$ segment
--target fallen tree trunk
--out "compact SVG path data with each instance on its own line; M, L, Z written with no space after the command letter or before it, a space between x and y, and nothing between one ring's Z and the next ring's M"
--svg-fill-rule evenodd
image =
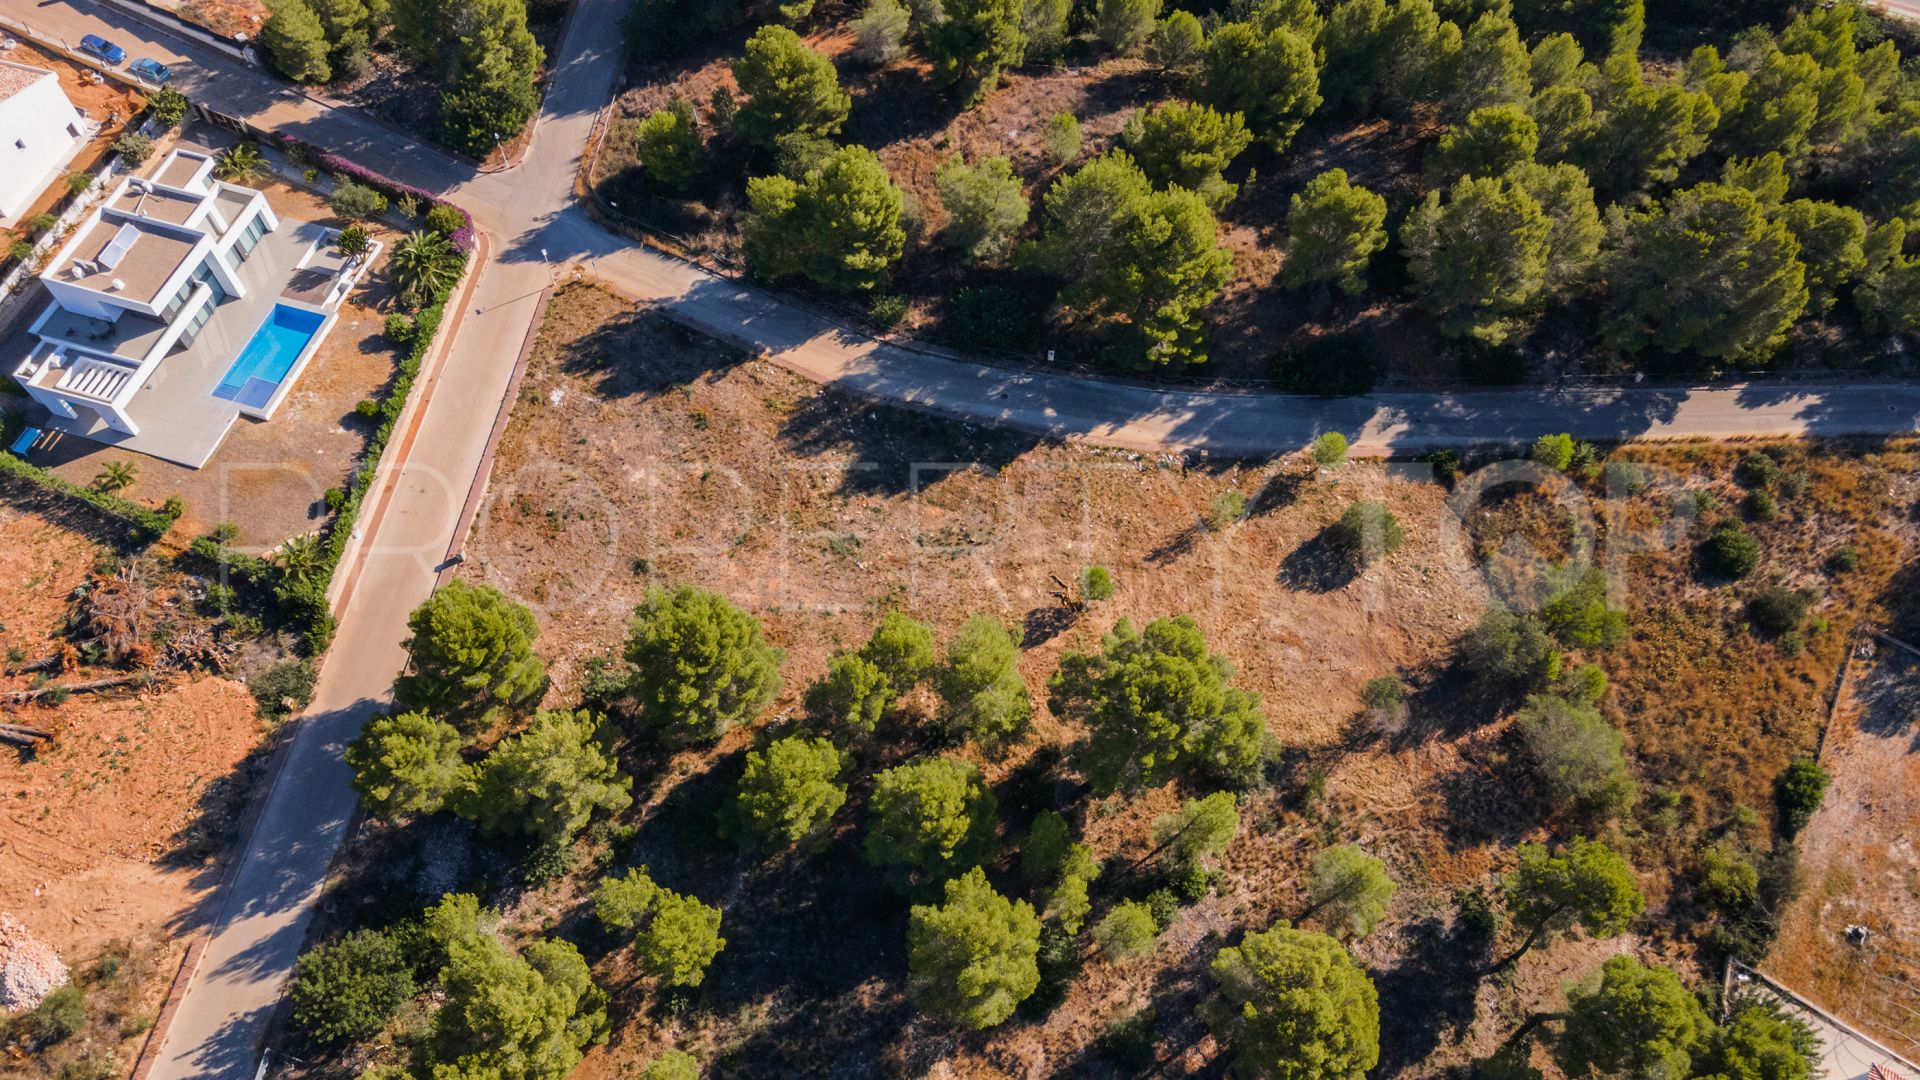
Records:
M51 739L52 733L41 729L23 725L0 723L0 742L5 742L13 745L31 747L38 742Z
M14 676L50 670L59 670L63 657L57 653L42 659L6 668L4 672L5 676Z
M8 692L0 697L6 704L24 704L52 694L95 692L144 681L148 676L143 673L137 673L74 683L50 684L32 690Z

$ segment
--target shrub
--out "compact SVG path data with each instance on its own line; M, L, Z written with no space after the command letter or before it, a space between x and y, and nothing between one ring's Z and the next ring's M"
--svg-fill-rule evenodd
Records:
M1774 458L1767 454L1759 451L1750 451L1741 458L1735 469L1735 478L1742 485L1751 488L1767 487L1773 484L1778 477L1779 467Z
M312 664L305 660L288 660L274 666L249 681L248 687L255 699L261 716L268 719L280 719L304 709L311 700L317 677Z
M1093 939L1103 954L1110 960L1120 960L1140 956L1150 952L1160 929L1158 922L1146 904L1134 901L1123 901L1112 908L1093 930Z
M427 211L424 222L427 229L444 237L448 237L468 225L465 216L455 207L445 204L435 204Z
M1758 872L1754 865L1735 851L1723 844L1707 848L1701 855L1696 871L1695 887L1702 901L1717 910L1735 910L1752 904L1758 897Z
M360 418L372 420L378 417L382 411L380 403L372 399L361 399L355 406L355 412Z
M36 235L45 233L53 229L57 223L57 219L53 214L44 212L35 215L27 220L26 227L29 232Z
M1396 517L1384 504L1374 501L1360 501L1351 505L1330 529L1329 539L1333 545L1363 565L1395 552L1404 542L1405 534Z
M329 200L329 207L339 217L351 220L364 220L377 217L387 210L387 197L373 188L350 180L338 185Z
M699 1080L699 1066L696 1058L685 1051L677 1049L668 1049L652 1060L641 1073L641 1080Z
M341 230L336 238L335 245L342 256L351 259L357 259L369 252L371 241L365 229L357 225L352 225Z
M410 345L418 333L418 326L413 317L405 313L396 312L386 317L383 330L386 336L395 343L402 346Z
M1310 445L1310 453L1316 464L1322 468L1335 468L1343 464L1347 459L1349 448L1348 440L1342 433L1335 431L1327 431L1316 437Z
M1642 493L1649 485L1649 474L1645 465L1634 461L1616 459L1607 461L1603 469L1602 477L1605 493L1610 496L1633 496Z
M1778 516L1779 511L1775 499L1767 490L1757 488L1749 492L1743 501L1743 506L1746 516L1753 520L1764 521L1772 520Z
M1175 922L1178 916L1179 907L1177 895L1169 889L1163 887L1153 890L1146 899L1146 907L1158 932L1163 932Z
M1704 560L1709 569L1728 578L1743 578L1754 570L1758 563L1760 554L1758 542L1736 522L1726 521L1715 527L1702 549Z
M1827 571L1831 574L1847 573L1856 569L1860 561L1860 552L1851 544L1838 549L1827 559L1825 564Z
M154 149L154 140L139 132L128 130L115 141L113 149L131 164L136 166L146 161L151 155Z
M883 65L899 57L904 51L904 41L910 29L910 14L898 0L869 0L862 14L850 24L856 35L855 53L862 59L872 64Z
M169 129L177 126L184 118L189 106L188 99L181 93L169 87L163 87L154 93L148 100L148 112L151 117Z
M683 195L692 190L701 177L704 167L704 147L692 102L676 94L666 108L652 112L642 120L635 134L636 156L649 180L662 191Z
M1533 442L1529 450L1529 459L1555 471L1565 471L1573 461L1575 449L1574 441L1568 433L1542 435Z
M1111 1019L1098 1044L1101 1052L1122 1066L1144 1076L1154 1064L1154 1024L1156 1017L1156 1010L1150 1006L1140 1010Z
M92 184L94 180L93 174L83 171L70 173L66 178L65 185L70 194L78 195L86 191Z
M1272 369L1272 377L1283 389L1294 393L1330 397L1361 395L1372 390L1378 378L1379 361L1377 352L1369 342L1349 334L1322 335L1296 349L1283 352L1276 357Z
M368 1037L378 1031L416 991L411 962L396 935L376 930L359 930L332 943L315 948L299 957L288 992L295 1022L315 1043L327 1044Z
M1804 617L1812 598L1805 592L1774 586L1764 590L1752 598L1747 605L1747 618L1759 632L1771 635L1781 635L1797 629Z
M1048 160L1056 167L1066 165L1079 157L1083 144L1083 132L1079 120L1070 112L1060 112L1047 119L1041 133L1041 142Z
M902 322L908 313L909 304L906 298L897 294L883 293L874 296L869 304L869 317L881 329L890 329Z
M1821 804L1830 779L1830 773L1813 758L1802 756L1791 761L1778 780L1777 797L1783 829L1790 834L1797 833L1806 825Z
M42 1044L59 1043L85 1028L86 1010L83 990L76 984L69 982L48 993L28 1016L29 1027Z
M17 261L24 261L32 257L34 250L34 245L31 241L22 239L13 242L8 248L8 258Z
M1208 526L1217 531L1226 528L1241 518L1245 511L1245 496L1237 491L1229 490L1218 493L1210 502L1207 517Z
M1109 600L1114 595L1114 586L1110 572L1104 566L1092 565L1083 569L1080 581L1081 596L1085 601L1096 602Z
M1364 706L1370 710L1396 710L1404 706L1406 699L1406 688L1404 682L1396 675L1383 675L1370 680L1362 687L1361 696Z

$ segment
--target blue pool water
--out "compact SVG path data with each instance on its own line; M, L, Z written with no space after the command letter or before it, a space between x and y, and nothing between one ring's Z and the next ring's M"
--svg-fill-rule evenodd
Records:
M325 314L277 304L251 337L213 392L213 396L254 408L264 408L292 366L325 321Z

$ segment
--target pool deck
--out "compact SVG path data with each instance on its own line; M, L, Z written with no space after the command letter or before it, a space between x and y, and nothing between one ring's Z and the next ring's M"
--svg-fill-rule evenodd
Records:
M265 235L237 275L248 290L246 297L231 297L221 303L191 345L162 359L127 408L140 434L130 435L114 430L82 405L78 419L57 417L36 406L30 424L195 468L204 467L242 413L237 403L216 398L212 393L271 309L285 297L301 299L304 272L295 268L311 244L331 231L320 223L283 220L281 228Z

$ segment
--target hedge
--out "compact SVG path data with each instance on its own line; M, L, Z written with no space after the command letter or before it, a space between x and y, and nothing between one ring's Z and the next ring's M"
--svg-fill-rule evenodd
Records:
M129 500L73 483L9 453L0 453L0 471L15 476L40 487L84 502L103 512L131 523L149 543L164 535L184 511L184 504L175 499L169 501L164 509L156 510L141 506Z

